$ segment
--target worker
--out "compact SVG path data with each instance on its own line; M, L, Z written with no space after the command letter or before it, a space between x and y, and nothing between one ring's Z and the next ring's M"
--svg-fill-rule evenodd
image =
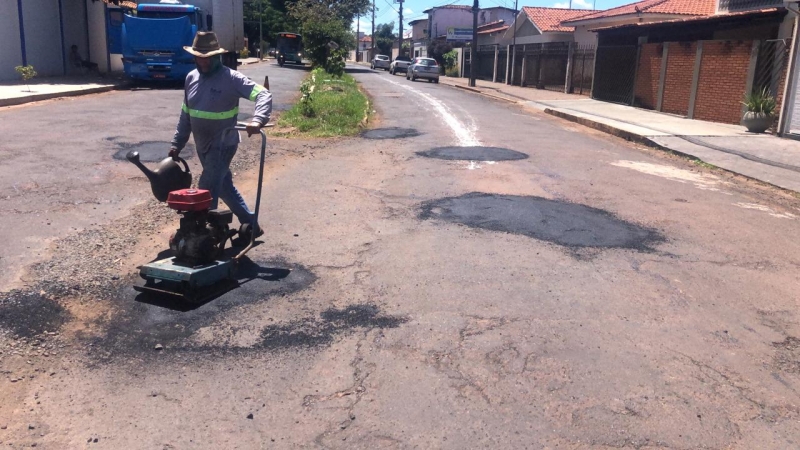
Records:
M272 95L268 90L252 81L243 74L222 65L220 57L227 50L220 48L215 32L197 32L192 47L183 48L195 57L196 70L191 71L186 77L182 109L169 154L175 160L193 133L197 153L203 168L197 187L210 191L212 198L211 209L217 209L220 197L241 223L238 242L248 244L254 231L257 237L264 233L260 226L250 227L253 216L241 195L233 184L230 164L240 141L238 132L225 132L237 124L239 97L246 98L255 102L255 112L245 129L249 137L256 133L269 122L272 109Z

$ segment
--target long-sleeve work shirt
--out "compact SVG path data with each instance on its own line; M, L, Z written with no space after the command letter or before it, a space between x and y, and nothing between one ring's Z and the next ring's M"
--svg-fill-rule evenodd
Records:
M257 84L239 72L226 67L222 67L211 75L203 76L196 69L189 73L185 82L185 94L179 121L171 145L183 150L192 132L198 152L204 153L220 145L236 145L240 140L237 132L229 132L225 137L225 142L221 141L225 130L236 125L239 108L239 98L245 98L255 102L255 114L251 120L263 125L269 121L272 110L272 94L262 86Z

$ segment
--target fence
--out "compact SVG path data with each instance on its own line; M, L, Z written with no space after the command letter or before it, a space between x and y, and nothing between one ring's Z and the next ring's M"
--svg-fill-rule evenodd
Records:
M505 82L513 74L512 84L556 91L590 95L593 77L595 46L578 46L574 43L564 42L518 45L514 55L514 47L502 47L494 45L483 45L478 48L478 59L476 78L490 81ZM468 78L471 61L466 60L463 75ZM512 70L512 74L507 74L507 70Z
M597 48L594 75L594 87L592 93L593 98L616 103L631 104L633 100L634 90L634 80L636 72L637 56L637 46L633 45L623 46L603 46Z

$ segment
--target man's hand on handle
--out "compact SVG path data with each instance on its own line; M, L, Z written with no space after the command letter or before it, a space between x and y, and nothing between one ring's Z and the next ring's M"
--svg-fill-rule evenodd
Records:
M248 135L248 137L252 136L254 134L259 134L260 130L262 126L259 122L251 121L246 127L246 131Z
M175 147L171 147L169 152L168 155L170 157L175 161L178 161L179 159L180 150Z

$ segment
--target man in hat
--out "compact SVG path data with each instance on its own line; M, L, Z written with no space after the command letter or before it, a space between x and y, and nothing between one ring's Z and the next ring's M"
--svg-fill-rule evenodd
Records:
M223 66L220 57L227 50L220 48L215 32L198 32L191 47L183 48L194 56L197 68L187 75L182 110L168 155L176 159L193 133L199 159L203 168L203 172L198 182L198 188L209 190L213 198L211 208L218 208L218 199L222 199L242 224L240 237L243 242L249 242L251 231L259 236L264 233L257 225L254 230L243 226L251 224L253 216L241 195L233 184L230 163L237 150L239 139L238 132L224 132L237 124L239 98L245 98L255 102L255 112L247 127L248 136L255 134L269 121L272 109L272 95L267 89L255 83L239 72Z

